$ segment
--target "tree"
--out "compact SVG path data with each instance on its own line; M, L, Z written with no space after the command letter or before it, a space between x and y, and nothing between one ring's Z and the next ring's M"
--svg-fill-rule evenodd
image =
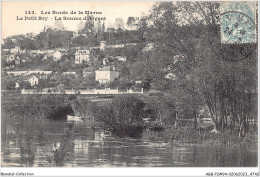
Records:
M63 24L61 20L56 20L54 23L54 29L61 30L61 31L65 30L65 26Z
M131 74L130 73L129 69L125 66L123 66L120 71L120 77L127 77Z
M215 38L220 39L219 26L217 19L219 12L219 3L211 2L181 2L174 4L171 2L161 2L155 4L149 16L140 21L139 29L147 32L147 36L149 36L149 40L154 42L155 50L152 54L147 66L148 74L153 81L158 83L165 79L165 74L170 72L176 76L176 79L169 81L173 83L174 88L187 91L188 95L178 95L181 105L183 98L190 96L193 101L189 103L192 109L197 110L205 103L209 109L212 121L214 122L216 130L224 130L232 127L235 123L239 129L239 133L242 137L248 129L248 120L253 111L252 106L251 91L256 89L256 81L252 78L256 78L256 56L254 52L248 59L239 62L235 64L231 61L221 59L221 56L217 55L212 48L209 40L213 32ZM234 49L229 47L228 50L235 53L237 46L233 44ZM178 55L182 56L182 60L176 60L173 56ZM244 82L249 79L249 85ZM227 117L231 114L231 118ZM196 100L203 100L202 102ZM231 55L230 57L236 57Z
M10 49L15 47L15 43L11 42L13 41L9 39L6 39L4 45L2 46L4 50L5 49Z
M94 27L94 21L90 20L87 20L85 23L85 25L83 29L82 28L81 33L83 33L87 35L89 37L93 37L94 35L94 29L95 25Z
M114 25L117 30L119 29L123 30L124 28L124 22L122 18L116 18L115 21L115 25Z
M131 30L135 25L136 20L135 17L128 17L127 24L127 25Z
M142 134L143 126L143 122L142 118L144 105L145 105L142 101L137 98L133 96L117 96L112 102L110 105L103 106L99 106L95 111L94 109L94 114L97 120L98 121L103 122L105 127L104 128L109 130L113 133L118 136L123 136L138 137Z
M1 83L3 88L8 90L16 88L15 87L15 82L12 78L6 77L8 78L2 78L2 83Z
M78 23L77 30L78 31L84 30L83 29L85 26L85 24L82 20Z

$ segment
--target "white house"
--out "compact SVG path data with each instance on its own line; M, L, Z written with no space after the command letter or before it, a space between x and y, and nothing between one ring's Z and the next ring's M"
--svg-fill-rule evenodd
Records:
M100 51L105 51L107 42L105 41L101 41L100 44Z
M80 64L84 61L89 62L90 60L90 50L77 50L75 54L75 64Z
M20 46L15 46L15 48L12 48L10 51L10 53L15 53L13 54L21 53L21 51Z
M61 60L62 54L60 51L57 51L53 53L53 59L54 61L58 61Z
M17 89L21 86L20 85L17 81L15 84L15 88Z
M107 66L109 67L104 67L99 69L95 71L95 80L99 82L100 83L107 83L112 82L117 78L119 78L119 72L115 70L115 67L113 67Z
M104 66L108 64L109 62L108 58L103 58L102 61L102 63Z
M38 85L39 80L36 76L33 76L29 77L28 81L32 87L36 85Z
M10 52L11 49L3 49L4 52Z
M9 54L11 55L7 56L6 62L9 63L15 60L15 55L13 54Z

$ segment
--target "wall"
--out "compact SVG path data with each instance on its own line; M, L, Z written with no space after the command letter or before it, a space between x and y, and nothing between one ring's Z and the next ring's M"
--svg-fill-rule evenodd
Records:
M110 81L112 82L117 78L119 78L119 72L117 71L110 71Z
M110 82L110 71L95 71L95 80L101 83L105 83Z
M101 89L83 90L65 90L64 92L56 91L52 88L50 89L43 89L40 91L35 89L25 90L26 89L21 90L21 94L77 94L96 95L117 94L143 94L143 90L142 87L140 91L135 91L131 89L124 91L120 91L117 89L111 89L109 88L105 89ZM52 90L51 92L48 90Z

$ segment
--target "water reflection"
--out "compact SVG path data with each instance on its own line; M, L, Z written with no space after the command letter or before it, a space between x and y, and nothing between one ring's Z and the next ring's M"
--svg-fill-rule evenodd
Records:
M22 122L9 123L2 132L2 166L25 167L91 167L105 167L109 166L142 167L228 167L237 166L241 167L248 166L257 166L257 153L244 150L245 149L230 149L218 147L197 145L182 145L160 142L151 142L140 139L122 138L116 138L110 135L106 135L99 129L95 123L91 122L68 122L45 120L26 123Z

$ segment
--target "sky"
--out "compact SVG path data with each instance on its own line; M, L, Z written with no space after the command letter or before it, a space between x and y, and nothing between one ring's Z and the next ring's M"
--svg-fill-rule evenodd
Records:
M154 3L155 2L149 1L145 2L118 2L112 1L110 2L2 2L2 25L2 39L12 35L23 34L33 32L36 34L43 30L44 26L53 26L55 21L54 17L80 17L85 18L86 14L80 15L77 11L95 11L102 12L102 14L95 15L95 17L106 17L106 27L110 24L114 24L116 18L122 18L126 24L128 16L141 17L142 15L147 13ZM62 20L62 22L67 29L68 30L76 30L80 21L78 20ZM54 14L41 14L41 11L49 11L52 13L52 11L64 11L68 12L69 14L56 15ZM25 16L30 17L38 19L36 20L25 20ZM39 17L49 17L46 21L42 20L38 20ZM37 14L25 14L25 11L33 11ZM70 14L71 10L72 11L76 11L77 14ZM21 18L22 16L23 20L16 20Z

